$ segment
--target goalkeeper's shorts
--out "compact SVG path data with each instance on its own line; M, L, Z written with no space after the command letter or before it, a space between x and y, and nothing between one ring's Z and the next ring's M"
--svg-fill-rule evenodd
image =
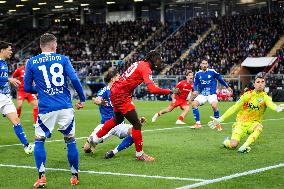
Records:
M235 122L232 127L232 133L231 140L235 140L239 141L248 134L251 134L254 130L254 129L257 125L261 125L261 123L256 121L252 122L249 122L245 123Z

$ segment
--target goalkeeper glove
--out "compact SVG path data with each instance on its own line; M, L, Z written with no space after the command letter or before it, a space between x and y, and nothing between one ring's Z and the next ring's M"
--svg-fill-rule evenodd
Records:
M222 121L221 118L216 118L211 116L209 117L213 120L209 122L208 121L208 126L212 129L216 129L216 127L219 132L220 130L221 132L222 128L220 125Z
M276 111L279 112L283 111L284 107L284 104L281 104L277 106Z

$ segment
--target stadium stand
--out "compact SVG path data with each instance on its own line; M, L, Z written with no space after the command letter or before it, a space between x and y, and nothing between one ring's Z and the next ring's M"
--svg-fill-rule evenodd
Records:
M216 20L217 28L208 36L204 40L195 50L191 51L189 56L166 73L168 75L183 75L187 69L198 70L201 59L205 58L209 59L210 65L222 74L227 74L230 72L230 68L234 65L238 65L247 57L258 57L265 56L272 47L275 44L283 30L282 15L276 13L274 14L270 14L240 15L224 17L220 19Z

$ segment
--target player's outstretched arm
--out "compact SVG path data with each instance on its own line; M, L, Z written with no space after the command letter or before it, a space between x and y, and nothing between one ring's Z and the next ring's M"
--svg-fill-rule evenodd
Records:
M208 122L208 126L213 129L217 128L216 126L224 121L238 110L241 108L246 101L247 95L245 94L242 96L241 96L240 100L239 100L232 106L219 118L215 118L211 116L212 121Z
M172 91L169 89L165 89L157 87L153 82L152 84L148 84L147 87L149 92L153 94L164 94L166 95L171 93Z
M212 129L216 129L218 125L220 125L222 122L221 118L216 118L212 116L210 116L211 120L212 121L208 122L208 126Z
M267 107L277 112L279 112L283 111L284 107L284 104L277 105L272 101L271 96L270 98L267 94L265 97L265 102Z
M226 83L221 74L215 71L215 78L224 86L229 90L232 91L232 90L227 83Z

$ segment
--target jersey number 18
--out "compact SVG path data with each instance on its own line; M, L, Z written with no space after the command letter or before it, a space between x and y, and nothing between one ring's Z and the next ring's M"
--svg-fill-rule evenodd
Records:
M58 87L65 85L64 84L63 67L62 65L58 63L55 63L51 65L49 72L52 76L51 81L50 83L48 76L47 70L45 65L39 66L38 69L42 71L43 75L47 88L51 88L51 83L52 81L53 85L54 85ZM58 71L56 72L55 70L57 67ZM58 81L58 77L59 79L61 81Z

